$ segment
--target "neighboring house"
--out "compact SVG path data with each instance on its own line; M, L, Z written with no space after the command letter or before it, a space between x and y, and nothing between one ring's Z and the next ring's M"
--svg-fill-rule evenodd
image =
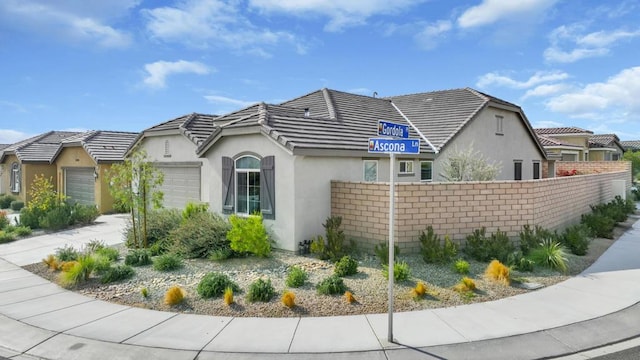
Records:
M583 147L563 142L557 139L543 135L538 135L538 139L544 148L547 154L547 167L543 172L543 177L555 177L555 161L563 161L563 159L570 159L577 156L578 153L583 150Z
M6 189L4 184L3 181L3 177L4 167L1 163L0 166L0 194L4 194L7 193L8 189ZM2 154L2 151L9 146L11 145L9 144L0 144L0 154Z
M189 202L209 202L209 180L211 176L211 170L209 164L196 156L196 149L212 132L214 128L213 123L215 116L211 115L193 113L158 124L143 131L129 152L139 150L144 150L149 158L164 175L164 181L160 189L164 195L163 206L171 208L182 208Z
M598 135L593 135L589 140L589 161L616 161L621 159L624 152L624 150L617 135L613 134L602 134Z
M54 161L57 172L57 186L58 192L65 195L71 203L77 203L85 205L95 205L100 213L105 213L113 211L114 200L109 191L109 185L107 173L113 163L123 162L125 154L139 134L131 132L105 131L88 131L62 140Z
M620 141L621 146L622 146L625 151L640 151L640 140L631 140L629 141Z
M518 106L468 88L385 98L375 98L326 89L319 90L278 105L259 104L214 119L212 134L198 146L197 153L212 170L207 182L211 211L244 215L260 211L279 248L295 250L299 242L324 233L323 222L331 213L331 180L362 181L389 181L389 155L368 153L369 137L377 137L377 124L379 120L408 124L407 118L415 126L410 132L411 137L429 140L433 148L421 139L421 152L416 155L399 155L393 172L400 182L440 181L442 163L453 149L466 149L470 143L489 160L503 163L498 179L532 179L541 177L541 164L545 159L544 151L523 112ZM370 203L371 213L361 215L376 217L377 208L387 205ZM163 150L157 145L155 155ZM360 201L368 201L364 193Z
M62 140L78 134L77 132L55 131L51 131L33 137L11 145L4 149L0 157L0 165L3 169L2 174L2 183L8 185L8 189L6 193L16 196L27 204L31 198L29 194L31 184L37 175L42 175L51 179L56 188L57 184L56 166L53 162L57 153L61 146Z
M589 139L593 136L593 132L591 131L575 127L559 127L555 128L536 128L535 133L539 136L544 136L548 141L544 147L547 153L551 158L563 161L588 161L590 148L589 143Z

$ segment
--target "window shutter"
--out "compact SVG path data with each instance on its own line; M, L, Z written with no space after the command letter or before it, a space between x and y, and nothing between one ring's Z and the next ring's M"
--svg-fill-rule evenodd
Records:
M222 213L229 214L234 212L234 162L232 158L226 157L222 157Z
M275 219L275 156L268 156L263 158L261 162L260 187L260 200L261 210L264 219Z

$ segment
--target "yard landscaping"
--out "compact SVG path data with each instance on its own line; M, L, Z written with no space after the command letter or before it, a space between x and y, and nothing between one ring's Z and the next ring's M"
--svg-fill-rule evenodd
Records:
M381 257L336 245L335 238L340 238L339 221L326 219L327 235L312 243L313 255L300 255L282 251L272 251L260 245L259 238L245 243L242 251L233 250L235 233L242 235L237 239L248 239L257 232L257 222L242 225L238 233L229 223L203 209L186 214L164 210L150 217L149 249L133 249L124 245L103 249L99 241L84 249L63 248L46 257L44 262L25 266L28 270L79 293L99 299L126 305L158 310L222 316L271 317L326 316L387 312L387 282ZM594 262L638 217L634 215L627 217L636 204L617 200L605 206L597 206L573 230L555 234L541 229L523 228L520 245L507 244L501 234L485 234L479 229L457 248L427 229L422 235L422 252L415 254L399 254L395 262L401 265L394 272L406 277L395 282L395 311L409 311L489 301L525 293L530 285L548 286L562 281L581 272ZM320 294L334 289L335 295ZM255 249L261 256L250 255ZM586 231L599 236L587 236ZM566 271L558 263L566 264ZM134 245L129 237L128 246Z

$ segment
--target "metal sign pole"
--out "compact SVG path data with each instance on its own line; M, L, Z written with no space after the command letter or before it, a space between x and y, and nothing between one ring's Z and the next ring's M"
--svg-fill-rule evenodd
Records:
M394 217L395 203L394 205L395 197L395 184L394 173L395 153L390 153L390 178L389 201L389 249L388 272L389 277L388 300L388 341L393 343L393 319L394 297Z

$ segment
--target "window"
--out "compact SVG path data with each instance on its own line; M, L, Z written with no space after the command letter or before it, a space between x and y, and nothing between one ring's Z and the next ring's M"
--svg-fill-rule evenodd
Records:
M503 135L503 120L504 120L503 116L496 115L495 117L496 119L496 134L499 135Z
M275 161L273 156L267 156L262 159L252 156L242 156L234 161L231 157L222 157L222 177L223 213L235 213L249 215L260 211L265 219L275 219Z
M164 158L171 157L170 149L170 145L169 140L165 140L164 147Z
M420 164L420 180L423 181L432 181L433 179L432 175L433 163L432 161L421 161Z
M540 179L540 162L538 161L534 161L533 164L533 179Z
M612 156L612 160L615 161L621 160L620 159L620 154L618 153L614 153Z
M11 167L10 184L10 186L11 192L15 193L19 193L20 191L21 173L20 168L20 164L16 162L14 162Z
M374 182L378 181L378 161L376 160L364 160L363 165L363 180L365 181Z
M399 173L402 174L411 174L414 172L413 169L413 161L400 161L399 164Z
M518 160L514 161L514 180L522 180L522 162L523 161Z

